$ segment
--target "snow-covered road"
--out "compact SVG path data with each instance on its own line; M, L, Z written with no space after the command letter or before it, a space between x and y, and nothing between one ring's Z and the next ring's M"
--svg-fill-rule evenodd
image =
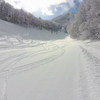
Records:
M21 44L17 45L15 44L10 47L5 49L3 48L0 49L0 100L100 100L100 56L99 58L100 53L99 50L95 49L91 50L92 47L88 45L85 43L70 39L68 36L66 39L51 41L34 41L36 40L25 41ZM98 51L98 54L94 53Z

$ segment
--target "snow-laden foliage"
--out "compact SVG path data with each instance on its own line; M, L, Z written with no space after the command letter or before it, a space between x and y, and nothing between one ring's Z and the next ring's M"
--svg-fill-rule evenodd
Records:
M100 38L100 0L85 0L81 3L81 7L80 5L79 11L76 17L72 23L71 24L68 30L68 31L72 38L87 39L95 39Z
M47 30L49 30L52 32L50 33L55 32L57 33L57 31L61 30L62 26L62 25L49 21L45 20L40 19L42 18L37 18L32 14L27 12L22 9L16 9L12 7L14 6L11 6L8 2L7 4L4 0L0 0L0 19L11 22L17 24L21 26L28 27L36 27L40 29L44 29L43 28Z

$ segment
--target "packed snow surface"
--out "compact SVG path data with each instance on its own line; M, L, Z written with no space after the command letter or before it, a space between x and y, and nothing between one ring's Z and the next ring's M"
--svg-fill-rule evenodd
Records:
M10 29L6 29L7 27L7 26L3 24L6 23L1 21L2 25L0 23L0 35L1 33L0 42L0 100L100 100L100 42L96 41L93 42L89 41L85 41L83 42L71 39L69 36L60 39L61 33L56 34L46 33L49 31L42 30L42 31L34 29L28 29L28 36L32 31L37 32L41 32L37 34L39 35L38 36L44 32L45 35L37 38L39 39L33 39L37 37L35 35L34 38L27 39L19 37L21 36L19 35L9 35L10 33L15 31L16 34L18 30L19 31L23 33L25 33L27 29L19 27L15 25L7 23L8 27L12 27L14 27ZM9 34L5 31L3 30L9 30L8 32ZM46 34L50 36L52 38L47 37ZM65 37L64 34L66 33L62 33L63 37Z

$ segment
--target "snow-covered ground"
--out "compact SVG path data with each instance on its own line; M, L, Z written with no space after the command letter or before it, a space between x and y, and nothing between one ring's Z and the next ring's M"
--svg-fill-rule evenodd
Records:
M84 42L71 39L70 37L65 37L66 34L64 33L59 32L58 34L52 34L46 30L28 29L23 28L16 25L0 21L0 36L1 34L0 41L0 100L100 100L100 42L98 41L90 42L92 41L84 41ZM29 39L30 36L33 36L34 38ZM28 35L27 39L23 36ZM14 35L13 34L12 36L13 32L15 32ZM25 35L21 35L22 33Z

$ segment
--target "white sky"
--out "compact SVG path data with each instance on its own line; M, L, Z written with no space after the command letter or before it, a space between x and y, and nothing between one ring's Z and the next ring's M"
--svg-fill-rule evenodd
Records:
M4 1L8 2L14 6L16 8L20 8L18 9L23 8L27 11L30 12L34 12L38 10L40 7L43 14L45 14L49 15L53 15L52 10L48 10L48 7L50 7L50 5L58 5L58 4L67 2L71 8L72 7L74 6L74 0L6 0ZM18 4L15 3L16 1L17 3Z

